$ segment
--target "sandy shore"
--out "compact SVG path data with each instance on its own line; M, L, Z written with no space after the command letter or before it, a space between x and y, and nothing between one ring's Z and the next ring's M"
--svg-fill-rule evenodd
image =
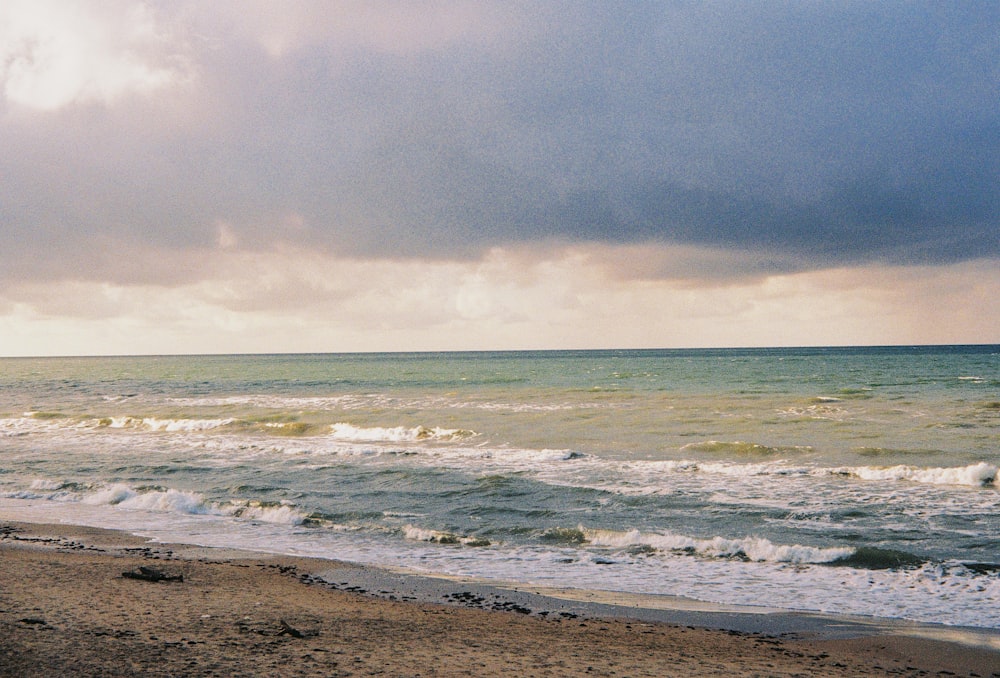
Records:
M763 623L759 631L713 629L710 615L698 626L583 615L553 607L542 610L459 587L435 604L420 596L348 585L362 569L349 564L152 543L125 534L83 527L40 525L0 521L0 675L9 676L350 676L373 675L402 676L676 676L1000 676L1000 645L969 645L881 631L835 637L808 631L776 634Z

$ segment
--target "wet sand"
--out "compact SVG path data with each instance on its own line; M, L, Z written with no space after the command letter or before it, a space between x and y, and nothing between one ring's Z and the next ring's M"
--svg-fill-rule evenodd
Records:
M66 525L43 525L0 521L0 676L364 676L587 676L1000 676L1000 633L953 633L962 643L948 638L947 630L896 624L873 624L807 615L742 614L730 611L628 609L601 601L572 600L451 580L424 580L337 562L150 542L124 533Z

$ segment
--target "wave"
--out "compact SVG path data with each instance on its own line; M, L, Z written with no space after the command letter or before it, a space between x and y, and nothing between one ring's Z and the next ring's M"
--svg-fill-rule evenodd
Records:
M0 419L0 437L13 437L62 430L118 430L138 432L197 433L221 430L246 433L256 432L274 436L297 437L313 434L327 434L334 440L348 442L384 442L389 443L434 441L441 442L463 440L477 436L476 432L465 429L423 426L363 427L344 422L328 425L297 421L292 417L277 420L271 416L262 419L229 417L219 418L169 418L142 416L75 417L57 413L25 412L24 416Z
M780 545L763 538L751 537L732 539L719 536L708 539L702 539L671 533L643 533L638 530L622 531L589 529L581 526L578 530L590 545L622 549L639 548L655 549L659 551L682 552L704 557L743 559L754 562L768 562L802 564L824 564L854 556L856 549L849 547L824 548L799 545Z
M344 422L332 426L330 436L309 438L308 447L293 449L278 445L255 448L262 451L355 457L402 455L437 463L482 467L497 466L508 470L534 472L542 480L558 485L577 485L632 494L654 494L664 491L663 477L671 474L724 476L736 479L762 477L855 479L872 482L892 482L973 487L998 487L998 467L985 461L959 467L923 467L910 465L818 466L782 458L767 459L789 451L805 455L810 448L798 446L774 447L755 443L711 441L687 445L683 450L731 451L720 456L734 456L732 450L741 450L744 456L757 457L760 461L710 460L698 459L621 461L568 449L543 449L481 445L430 446L426 447L379 445L364 446L355 443L461 442L479 435L471 430L422 427L359 427ZM243 441L218 441L221 450L247 448ZM628 478L627 485L618 486L615 477ZM871 448L868 456L878 456L879 452Z
M195 432L209 430L227 426L237 422L235 418L207 419L195 419L124 416L79 418L67 414L48 412L25 412L23 416L0 419L0 434L10 436L62 429L125 429L176 432Z
M97 420L99 426L118 429L144 429L154 431L179 432L199 432L219 428L230 425L237 421L233 418L213 419L164 419L148 417L143 418L127 416L102 418Z
M902 465L887 467L857 467L826 469L829 474L851 476L866 480L907 481L926 484L941 485L988 486L997 484L998 466L984 462L980 462L966 467L925 468Z
M998 486L998 467L992 463L982 462L960 467L921 467L905 465L887 466L821 467L789 464L783 461L755 463L707 462L692 460L665 461L634 462L628 466L637 470L642 466L655 473L682 473L691 474L700 473L745 478L761 476L828 477L846 477L869 481L892 481L939 485L956 485L972 487Z
M340 441L363 442L395 442L438 441L451 441L464 439L476 436L475 432L462 429L429 428L424 426L408 427L401 426L395 427L358 427L348 423L341 422L331 425L330 430L331 437Z
M690 443L679 448L683 451L689 451L738 456L772 456L781 454L810 452L813 448L806 446L770 446L752 442L734 441L721 441L711 440L702 442Z
M874 396L874 392L872 388L868 387L862 388L843 388L836 391L838 399L869 399Z
M17 437L37 433L52 431L69 426L80 427L80 423L63 416L49 416L50 413L25 412L22 417L11 417L0 419L0 437ZM40 414L43 416L35 416Z
M417 448L408 446L400 447L383 447L352 445L351 442L398 442L394 440L376 439L336 439L337 447L323 447L315 446L304 452L313 454L349 457L375 457L385 455L409 457L429 463L455 465L462 467L474 466L476 471L493 466L510 471L537 471L554 463L596 458L572 450L552 449L500 448L462 446ZM445 435L440 438L429 438L424 440L452 441ZM400 442L411 442L406 438ZM467 435L476 435L470 431Z
M41 499L49 501L64 502L76 502L80 501L82 494L89 490L90 486L71 482L62 482L43 479L36 479L30 485L29 489L7 491L0 494L4 498L31 500Z
M337 396L289 396L251 395L212 397L179 397L169 398L169 402L182 407L220 407L243 406L255 407L267 409L317 410L338 409L348 408L364 398L360 396L349 395Z
M777 410L779 415L807 420L825 420L842 421L851 415L850 411L835 404L841 400L836 398L821 397L812 399L812 405L790 407Z
M222 514L209 504L199 494L173 489L152 489L144 491L121 484L117 484L97 490L80 498L81 503L92 505L114 505L122 508L161 512L168 512L197 515L202 514Z
M928 560L907 552L896 550L871 547L859 547L852 555L834 562L836 565L862 569L910 569L919 567L929 562Z
M536 449L514 448L501 448L499 449L481 449L469 450L468 454L484 460L492 460L500 462L524 464L525 468L529 469L534 465L543 463L587 459L594 459L594 457L576 451L564 449Z
M566 411L571 410L605 408L605 404L589 402L536 403L481 400L461 400L450 397L438 396L415 397L407 398L379 393L347 394L332 396L292 396L250 395L219 397L180 397L168 399L175 405L185 407L249 407L290 411L310 410L315 411L345 411L379 409L464 409L521 413Z
M884 457L912 457L927 456L939 454L938 450L926 448L894 448L874 446L860 446L851 449L853 453L863 457L869 457L873 458Z
M58 491L67 488L68 486L75 487L75 484L64 483L62 482L44 479L37 479L32 482L30 486L32 490L39 490Z
M19 499L41 499L63 502L75 502L95 506L112 506L124 509L187 515L203 515L234 518L242 520L291 525L311 524L317 521L309 514L292 504L283 502L263 502L251 500L238 500L210 501L199 493L155 486L147 487L135 487L124 484L116 484L95 486L36 479L31 485L31 489L8 493L3 496Z
M277 422L269 421L263 423L263 429L267 432L275 435L292 437L306 435L313 432L317 428L316 425L303 422L290 421L284 422Z
M226 511L229 515L246 520L278 524L293 525L313 524L320 521L312 514L306 514L292 504L250 501L243 503L231 503Z
M568 545L577 545L585 543L588 541L586 532L582 526L575 528L570 528L558 527L545 530L540 537L542 541L550 543Z
M424 528L417 527L412 525L406 525L403 529L403 534L406 539L413 541L419 541L443 544L461 545L477 547L488 546L492 543L489 540L477 537L469 536L462 536L451 533Z

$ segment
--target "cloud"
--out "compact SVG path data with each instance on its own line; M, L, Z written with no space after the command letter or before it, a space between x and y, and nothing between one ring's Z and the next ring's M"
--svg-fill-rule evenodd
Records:
M953 271L972 261L1000 260L1000 109L1000 8L983 4L557 2L545 4L341 2L147 2L115 0L109 3L6 2L0 28L0 294L22 312L77 319L73 306L60 310L42 298L56 290L121 291L121 304L142 292L178 305L185 294L200 308L245 321L312 305L315 313L368 318L364 307L387 299L386 317L403 318L431 336L441 322L494 324L494 337L520 336L548 294L569 318L607 287L607 303L637 304L649 290L672 289L672 304L688 295L737 315L764 302L718 293L724 287L765 294L764 280L819 280L830 271L911 270L944 285L936 270ZM674 336L637 311L635 337ZM325 273L326 265L350 272L368 291ZM541 329L580 337L555 315ZM107 302L94 316L117 317L114 300ZM229 269L237 265L260 273L246 280Z
M66 3L43 0L11 0L0 9L0 78L7 103L42 111L53 111L76 102L112 103L128 93L145 94L188 79L188 65L183 53L177 52L157 22L154 13L145 6L126 2Z
M211 257L213 275L197 283L182 285L118 285L68 281L21 285L0 295L0 354L334 351L792 345L990 342L1000 334L1000 276L993 260L925 268L854 267L766 275L746 280L721 280L709 285L625 275L608 260L666 261L688 257L692 251L647 246L609 254L602 248L554 248L546 252L497 249L474 261L358 260L293 250L263 253L220 252Z

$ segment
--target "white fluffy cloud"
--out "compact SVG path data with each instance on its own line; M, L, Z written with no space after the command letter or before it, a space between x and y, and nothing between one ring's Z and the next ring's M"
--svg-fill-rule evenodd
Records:
M190 78L190 67L183 52L159 24L154 13L145 5L114 0L98 2L61 2L50 0L9 0L0 7L0 81L7 102L32 109L51 111L76 102L111 103L127 93L146 94Z

